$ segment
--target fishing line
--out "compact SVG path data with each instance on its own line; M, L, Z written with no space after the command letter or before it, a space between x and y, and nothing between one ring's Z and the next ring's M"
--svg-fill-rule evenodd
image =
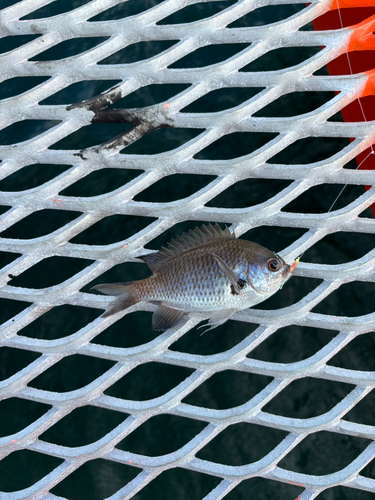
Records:
M375 154L375 152L372 143L370 146L370 151L367 155L357 166L353 171L345 185L342 188L332 203L330 207L326 213L330 213L343 193L346 188L349 184L355 173L361 166L370 156ZM367 132L368 132L368 121L361 101L359 97L357 97L357 101L364 121ZM341 11L338 0L335 0L336 5L341 29L344 29L344 25L342 17ZM353 76L354 74L348 50L345 53L349 69L350 75ZM292 266L293 270L297 264L304 254L305 250L301 255L299 255Z

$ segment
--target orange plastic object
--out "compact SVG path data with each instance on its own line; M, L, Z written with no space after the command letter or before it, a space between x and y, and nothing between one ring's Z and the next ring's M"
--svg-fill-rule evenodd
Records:
M368 76L367 81L359 98L347 106L341 111L344 121L349 122L375 121L375 0L333 0L330 11L316 19L313 23L315 30L329 30L346 28L350 27L352 33L347 48L347 52L326 65L330 75L347 75L359 73L364 73ZM375 154L369 155L371 148L369 148L356 157L359 168L365 170L375 170ZM372 209L375 217L375 204L373 204ZM370 185L364 188L369 189Z

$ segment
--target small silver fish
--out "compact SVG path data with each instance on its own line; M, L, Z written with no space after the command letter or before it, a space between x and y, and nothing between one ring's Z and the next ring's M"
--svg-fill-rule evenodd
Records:
M97 285L91 288L109 295L119 296L102 316L107 317L127 308L140 301L146 301L159 305L153 315L152 322L154 330L165 330L174 326L190 312L202 312L211 319L208 324L211 329L223 324L238 310L245 309L261 302L273 295L287 281L298 262L298 258L291 267L277 254L253 242L238 239L227 228L222 229L216 224L194 229L180 236L159 251L139 257L149 266L153 274L145 279L132 282Z

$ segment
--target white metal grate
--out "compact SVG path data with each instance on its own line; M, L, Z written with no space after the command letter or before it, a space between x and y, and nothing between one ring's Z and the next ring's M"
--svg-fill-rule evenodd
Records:
M373 246L360 257L338 265L308 262L309 253L296 270L297 277L321 280L318 286L282 309L251 309L237 313L230 323L231 333L246 331L242 339L223 351L202 356L170 348L199 322L193 317L185 324L132 347L108 347L94 340L119 320L118 316L105 319L96 316L76 332L50 340L25 336L21 332L56 307L68 305L103 310L111 298L80 291L88 284L104 282L102 275L123 262L135 263L150 242L180 222L207 221L229 224L239 237L253 228L303 229L281 253L289 261L333 234L352 233L364 249L362 237L375 234L375 220L362 214L375 202L374 186L340 209L318 214L287 212L286 206L316 186L373 185L374 173L346 168L351 160L374 143L375 125L371 122L351 124L328 120L359 96L367 80L364 74L335 77L314 74L345 51L351 29L316 32L301 29L328 10L332 1L294 2L295 14L281 21L265 25L227 28L230 24L266 6L283 6L287 3L277 0L222 2L216 14L184 24L163 24L162 20L197 2L189 0L170 0L137 7L139 12L124 18L121 10L136 1L95 0L49 18L31 14L37 9L67 2L24 0L1 10L1 36L39 35L0 56L2 82L29 77L45 78L39 85L0 101L0 127L12 137L0 147L0 180L8 179L30 165L70 166L62 173L27 191L1 191L1 205L6 208L0 220L0 252L18 255L0 270L0 298L27 304L21 311L12 313L0 327L2 348L34 352L39 356L0 383L0 400L14 399L47 404L51 409L22 429L0 438L0 455L4 463L22 449L57 458L56 466L41 475L31 485L4 489L0 496L5 499L57 498L50 490L67 480L75 471L94 459L121 464L137 472L108 497L112 499L152 497L146 488L162 474L177 467L218 479L204 495L204 499L237 498L246 479L257 478L298 486L301 500L316 498L339 498L334 487L345 486L358 494L375 493L374 461L367 476L360 472L375 459L375 426L344 419L347 414L370 394L375 382L374 371L337 367L328 362L360 336L374 331L375 311L352 315L316 312L314 308L347 284L358 282L372 307L375 257ZM363 446L347 464L325 474L297 472L281 461L305 442L322 432L366 439ZM199 452L233 426L243 423L284 432L278 442L262 458L239 465L200 457ZM351 389L324 413L310 417L282 416L263 409L296 382L307 378L349 384ZM174 416L205 423L199 432L175 450L164 455L135 453L116 446L156 416ZM74 411L89 406L126 414L121 422L99 439L84 446L64 446L38 438ZM264 387L243 403L226 409L214 409L181 401L209 381L226 372L269 377ZM161 395L143 400L110 396L105 392L138 367L151 363L186 368L190 374ZM293 333L295 326L335 333L312 354L291 363L257 359L250 354L288 326ZM32 381L74 354L111 361L112 365L88 384L67 392L34 388ZM208 202L246 178L288 181L288 185L265 201L246 208L210 207ZM132 232L131 236L105 245L71 243L72 239L106 218L115 215L154 217L155 221ZM134 202L135 196L173 174L192 174L216 177L191 195L173 202ZM320 141L356 137L327 158L303 164L273 164L272 158L303 139L318 137ZM52 286L36 288L16 283L28 270L52 257L81 259L84 264L68 278ZM144 172L112 191L92 197L60 195L64 190L101 169ZM284 118L253 115L290 93L334 92L338 95L310 112ZM272 139L243 156L213 161L198 155L220 139L236 133L272 134ZM6 232L25 218L46 209L79 215L47 234L29 239L9 237ZM152 131L165 128L197 131L179 146L157 154L129 154L125 148ZM176 84L188 86L172 98L145 108L107 110L108 106L146 86ZM257 88L260 92L231 108L214 112L180 111L216 89ZM297 65L274 71L242 71L248 65L274 50L291 47L314 48L316 53ZM99 97L73 105L39 104L74 83L98 81L118 81ZM82 149L69 146L71 135L92 124L113 122L134 126L103 143ZM220 53L225 44L242 44L235 54L217 63L191 68L171 66L200 48L218 46ZM143 60L123 64L117 52L140 42L174 41L169 47ZM82 38L83 52L61 59L29 61L61 43ZM22 141L8 127L23 123L34 132ZM152 310L152 305L139 304L125 313ZM98 44L85 50L86 39L99 37ZM41 120L40 129L31 126L27 120ZM65 139L70 149L54 145ZM103 12L102 20L91 20Z

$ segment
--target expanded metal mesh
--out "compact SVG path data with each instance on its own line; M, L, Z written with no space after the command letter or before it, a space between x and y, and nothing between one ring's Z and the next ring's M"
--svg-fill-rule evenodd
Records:
M5 208L0 223L2 233L30 215L43 210L78 212L79 216L48 234L30 239L0 237L0 251L18 255L0 270L0 297L27 304L18 312L1 325L1 346L40 354L37 358L0 383L0 400L15 399L47 404L51 408L26 427L0 439L0 451L3 462L21 449L60 459L58 465L24 489L14 488L0 493L1 498L58 498L49 491L91 460L99 459L133 468L137 473L108 498L148 498L141 493L160 475L175 467L218 478L204 499L228 498L245 479L258 478L299 486L300 500L312 499L339 485L360 492L375 492L375 479L360 472L375 458L375 424L356 423L344 417L371 392L375 384L374 372L335 366L328 362L359 336L374 332L373 292L375 256L374 248L343 264L311 262L302 258L294 277L321 280L319 285L295 302L280 309L267 310L256 308L238 312L230 322L232 328L249 327L246 335L228 350L203 356L169 348L200 321L192 315L186 323L137 346L111 347L96 343L94 339L125 315L125 321L135 311L153 311L153 305L138 304L122 314L105 319L97 317L74 333L50 341L24 336L21 331L57 306L68 305L103 310L111 299L81 290L87 284L105 282L102 274L125 261L136 267L137 257L149 251L145 246L179 222L198 221L225 223L240 236L253 228L270 227L305 230L280 253L288 262L334 233L352 233L353 238L375 233L375 222L365 210L375 202L375 186L342 208L319 214L289 212L285 207L317 185L373 185L374 173L344 168L374 142L375 126L372 121L354 124L328 120L359 96L367 78L364 74L336 77L314 74L344 52L351 29L318 32L301 29L329 9L331 1L293 2L299 9L289 18L263 26L228 27L231 23L266 6L282 6L284 2L274 0L223 2L215 15L182 24L161 23L165 18L196 2L189 0L168 0L139 8L140 12L125 17L91 20L95 16L128 3L117 0L96 0L51 17L32 16L33 11L49 5L49 0L24 0L1 10L1 36L40 35L1 55L1 81L30 77L49 77L31 89L1 100L1 130L29 120L52 121L21 143L16 136L0 147L1 179L11 178L24 167L37 164L70 166L66 171L27 191L1 191L1 203ZM302 473L279 463L313 435L323 432L365 439L363 448L343 466L326 474ZM278 442L263 456L251 463L233 464L197 457L198 453L233 426L244 423L284 432ZM282 416L263 409L294 383L307 378L350 384L350 390L324 413L310 417ZM175 450L164 455L135 453L119 448L118 444L155 416L170 415L204 423L200 431ZM63 446L38 438L72 412L88 405L125 414L123 421L98 440L83 446ZM226 370L270 377L260 391L235 408L215 409L182 401L191 393ZM141 401L111 396L104 392L138 367L151 362L187 368L190 374L162 395ZM250 354L283 328L298 327L335 332L329 341L305 358L291 363L256 359ZM32 381L67 357L77 354L112 361L111 367L84 387L66 393L32 387ZM254 206L242 208L207 207L207 203L235 184L246 179L289 180L289 184L277 194ZM69 241L105 218L115 215L127 215L157 219L128 237L109 244L85 245ZM145 202L132 199L160 180L175 174L196 174L216 177L191 195L173 202ZM88 266L50 287L17 286L16 278L51 257L89 259ZM100 169L141 170L141 174L113 191L91 197L61 195L63 190ZM322 148L327 138L354 138L327 158L307 164L275 164L271 159L304 138L320 138ZM330 91L338 94L311 112L285 117L253 116L286 94ZM372 312L351 316L317 312L312 310L341 287L354 282L360 283ZM211 161L198 154L222 138L235 133L248 133L251 141L254 133L273 134L271 140L240 157ZM175 148L158 154L129 154L125 148L154 130L165 128L198 130L194 137ZM103 144L68 150L54 145L89 125L116 122L133 126ZM213 112L181 112L184 108L217 89L258 88L256 95L229 109ZM145 108L107 109L110 105L141 88L152 85L183 84L188 87L170 99ZM296 65L274 71L240 71L269 52L290 47L315 48L316 54ZM119 81L98 97L67 106L39 104L75 82ZM236 53L219 62L200 67L169 67L184 57L204 47L243 43ZM173 45L147 59L128 63L98 63L135 43L173 40ZM104 37L96 46L62 60L29 60L67 40ZM233 393L241 389L234 384Z

